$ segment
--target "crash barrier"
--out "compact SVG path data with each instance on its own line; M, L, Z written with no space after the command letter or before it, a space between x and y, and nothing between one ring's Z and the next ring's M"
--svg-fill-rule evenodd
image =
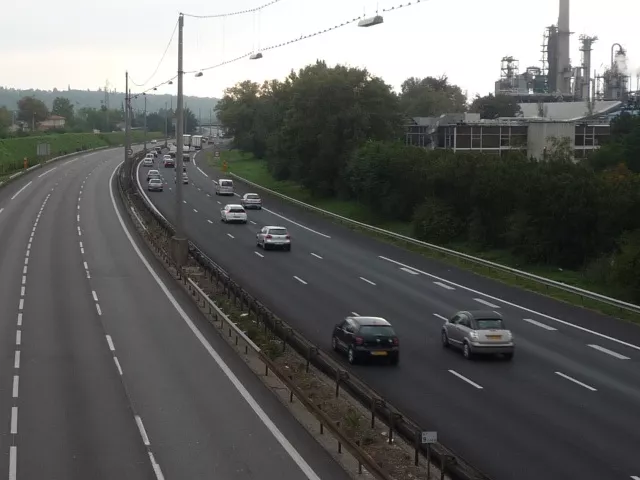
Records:
M377 419L389 427L388 440L392 444L394 435L398 434L424 456L429 455L431 461L440 469L443 479L445 475L453 480L491 480L488 476L472 466L459 455L438 442L429 446L422 444L420 437L425 430L404 415L367 385L352 375L326 354L278 317L234 281L224 269L207 256L199 246L189 240L189 253L210 281L218 285L223 285L225 292L236 307L253 314L262 328L267 329L282 342L283 348L291 347L311 365L335 381L336 397L342 387L370 411L372 429ZM124 186L124 171L118 176L121 193L127 203L135 203L140 209L144 209L157 227L163 230L166 237L172 237L176 230L157 210L140 190L135 175L135 166L128 172L131 195L127 195ZM344 444L365 468L373 474L386 475L378 468L367 463L370 457L344 435L339 427L331 425L331 421L313 405L310 411ZM273 364L270 359L256 349L256 345L238 329L228 326L230 335L246 343L246 348L259 352L268 371L274 372L294 395L304 402L298 395L303 395ZM176 269L182 281L202 302L206 302L197 284L190 279L187 272ZM157 249L158 253L166 263L175 267L173 260L165 249ZM209 299L209 308L213 309L214 303ZM141 161L141 155L137 155L135 163ZM212 311L222 318L219 311ZM389 476L377 476L385 479Z
M228 175L241 182L291 203L349 225L377 233L381 235L434 251L446 256L452 257L499 271L543 285L547 288L554 288L578 296L582 301L586 298L600 302L617 308L621 311L640 313L640 306L626 302L577 287L516 269L457 251L418 240L414 238L360 222L311 205L262 186L230 172L226 175Z

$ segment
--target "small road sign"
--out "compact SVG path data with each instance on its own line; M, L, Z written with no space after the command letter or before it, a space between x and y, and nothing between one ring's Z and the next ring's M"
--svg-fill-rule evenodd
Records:
M435 431L423 431L421 434L421 443L424 444L432 444L437 443L437 432Z

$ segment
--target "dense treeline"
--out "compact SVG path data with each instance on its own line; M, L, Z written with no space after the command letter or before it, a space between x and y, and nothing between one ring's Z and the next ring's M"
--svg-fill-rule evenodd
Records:
M602 283L617 284L628 298L640 300L640 196L640 119L624 115L614 123L611 141L582 165L572 162L563 151L548 155L547 162L537 162L517 153L500 157L480 154L462 154L441 150L431 151L405 145L400 141L404 116L429 107L432 114L459 110L460 90L443 79L424 81L409 79L397 95L388 84L362 70L340 66L331 68L319 61L280 81L265 82L262 86L246 81L228 90L217 107L219 118L234 138L237 147L265 160L275 179L296 181L318 196L336 196L357 201L371 208L381 219L410 221L417 238L440 244L464 243L485 249L507 249L529 264L544 264L573 269L584 269ZM476 107L493 113L503 107L475 99Z

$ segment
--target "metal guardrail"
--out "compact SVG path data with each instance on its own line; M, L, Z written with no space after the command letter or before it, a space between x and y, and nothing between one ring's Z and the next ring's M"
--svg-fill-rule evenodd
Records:
M343 445L358 462L359 472L361 474L363 466L379 480L393 480L379 465L376 461L349 437L345 435L341 428L337 425L302 392L262 351L215 303L193 280L184 275L180 278L190 292L198 297L198 304L202 301L202 306L208 308L208 313L213 315L216 320L220 319L221 329L225 324L228 329L228 336L235 334L235 344L241 339L245 345L245 355L250 348L265 366L265 373L272 372L289 390L291 396L295 396L316 418L320 424L321 431L327 429L338 442L339 452ZM290 396L290 401L294 400Z
M629 312L640 313L640 306L613 298L561 282L556 281L483 259L443 247L418 240L414 238L393 232L345 217L300 201L250 181L229 171L228 175L241 182L264 191L279 198L304 208L351 225L375 232L382 235L435 251L443 254L510 274L537 283L571 293L582 298L588 298Z
M209 276L210 280L223 284L229 296L233 295L234 305L239 302L241 310L245 307L254 313L257 321L297 352L317 369L336 381L336 388L343 387L366 408L370 410L373 424L376 418L381 419L389 427L390 439L395 431L411 445L416 445L423 455L427 456L427 446L416 444L418 436L428 429L422 428L415 422L405 416L366 384L353 376L319 348L313 344L273 313L231 278L225 270L206 255L198 245L189 240L189 250L191 255ZM454 480L492 480L488 476L471 465L459 455L440 443L431 446L430 458L440 470ZM131 173L132 189L134 193L132 199L148 212L159 226L171 237L176 233L174 227L148 200L133 177L136 173L135 165L142 160L136 158Z

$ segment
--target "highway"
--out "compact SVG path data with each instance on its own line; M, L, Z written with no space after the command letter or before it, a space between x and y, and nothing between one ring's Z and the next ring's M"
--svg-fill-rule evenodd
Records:
M248 290L313 342L329 351L332 326L348 314L383 316L392 322L400 336L401 354L400 366L347 366L396 406L427 429L437 430L442 441L496 480L526 480L579 478L583 480L628 479L640 475L640 428L640 329L633 325L501 284L357 233L262 192L264 210L248 212L250 223L243 225L221 224L219 209L226 203L239 203L239 197L215 197L213 179L225 178L199 155L187 167L191 183L184 188L186 233ZM458 352L441 348L440 329L444 320L460 309L499 309L515 336L518 347L513 362L487 360L467 361ZM264 225L287 226L292 237L292 252L265 252L255 247L255 233ZM148 195L163 215L173 223L175 216L174 170L159 168L166 181L165 191ZM239 195L252 191L236 181L236 191ZM145 168L140 168L140 183L146 187Z
M23 480L150 479L345 479L349 477L277 400L206 321L189 298L145 249L118 201L113 175L122 158L122 149L112 149L56 162L0 189L0 302L3 306L0 325L2 352L0 367L0 414L5 420L0 427L0 471L4 478Z

